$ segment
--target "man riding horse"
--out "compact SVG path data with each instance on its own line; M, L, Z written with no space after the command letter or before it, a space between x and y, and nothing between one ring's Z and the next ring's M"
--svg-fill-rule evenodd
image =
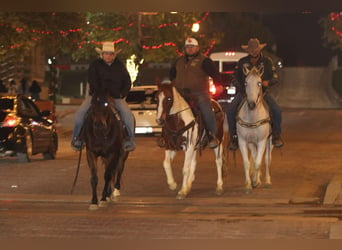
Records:
M192 97L204 120L205 126L208 131L209 147L213 149L219 145L219 141L216 136L216 119L212 108L209 90L209 77L213 78L214 82L221 85L221 80L219 72L211 59L200 53L198 41L194 38L187 38L185 42L184 55L177 59L170 69L170 80L175 82L176 89L183 95L188 95ZM162 138L159 142L159 146L164 146L164 142Z
M109 93L110 96L114 98L114 107L118 110L126 128L128 136L123 143L123 147L125 151L133 151L136 147L134 126L135 126L134 116L124 98L128 93L131 87L131 81L129 73L124 65L116 56L119 52L114 49L114 42L104 42L101 51L98 47L96 51L100 53L100 57L90 64L88 71L88 80L90 89L89 96L87 96L77 112L75 116L75 123L71 145L73 149L80 150L83 143L81 139L80 141L79 135L84 122L84 118L91 104L91 95L98 92L104 92Z
M275 147L279 147L283 146L283 142L280 136L281 134L281 123L282 117L280 108L273 98L267 93L267 89L278 82L278 76L272 61L269 57L264 56L261 51L267 44L260 44L259 40L255 38L251 38L248 42L248 45L242 45L241 47L249 53L249 55L240 59L236 67L234 74L234 79L237 84L238 92L227 112L227 118L229 127L230 141L228 146L230 150L236 150L238 147L238 139L236 131L236 116L238 108L245 95L245 85L244 85L246 76L243 69L244 67L250 70L254 67L259 68L263 68L262 83L264 95L264 99L269 107L272 123L272 142Z

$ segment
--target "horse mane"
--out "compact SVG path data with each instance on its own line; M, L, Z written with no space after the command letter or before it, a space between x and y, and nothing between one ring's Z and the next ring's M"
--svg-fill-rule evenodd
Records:
M87 150L90 150L101 156L107 155L112 149L114 144L118 144L121 145L123 136L120 136L123 132L121 121L118 117L117 111L114 106L114 99L105 94L97 93L92 96L91 104L86 117L84 125L83 134L86 144Z

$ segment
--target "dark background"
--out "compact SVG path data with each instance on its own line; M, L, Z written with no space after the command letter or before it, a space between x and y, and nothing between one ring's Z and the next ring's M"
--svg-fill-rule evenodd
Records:
M335 53L329 48L324 47L322 38L323 30L319 23L319 19L324 16L328 15L328 13L310 13L306 14L298 13L279 13L275 14L263 14L263 23L271 30L275 37L277 46L277 55L284 59L284 66L327 66Z

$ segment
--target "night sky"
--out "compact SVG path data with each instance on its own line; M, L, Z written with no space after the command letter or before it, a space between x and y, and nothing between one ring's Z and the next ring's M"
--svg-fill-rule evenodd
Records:
M284 59L284 66L290 67L293 66L327 66L333 55L332 51L330 49L323 46L323 42L321 38L322 34L322 28L318 22L321 16L326 15L325 13L315 13L307 14L289 13L285 14L281 13L282 14L265 14L263 17L263 22L271 31L275 37L277 45L277 55Z

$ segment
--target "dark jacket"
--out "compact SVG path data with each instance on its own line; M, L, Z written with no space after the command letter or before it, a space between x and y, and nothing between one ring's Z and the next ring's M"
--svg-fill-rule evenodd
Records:
M39 93L41 92L41 88L38 83L37 81L33 81L30 87L29 88L29 92L32 93Z
M111 65L106 64L102 58L99 58L91 63L88 70L88 80L90 89L89 94L91 95L98 91L104 92L108 92L113 98L121 98L126 97L131 87L131 81L130 76L126 68L122 62L116 57Z
M218 70L215 65L211 59L199 53L194 57L180 56L172 66L170 70L170 79L171 81L175 79L176 83L175 85L177 89L188 89L194 92L209 92L209 77L213 78L215 83L221 84L221 77Z
M235 83L237 88L239 92L244 93L245 91L245 80L246 76L243 72L243 68L245 64L249 70L253 68L254 66L258 67L264 67L264 72L261 76L262 80L268 80L269 82L269 87L273 86L274 84L278 83L278 75L271 59L261 54L260 58L259 59L255 65L251 63L251 56L249 55L240 59L237 64L234 74L234 78L236 81Z

